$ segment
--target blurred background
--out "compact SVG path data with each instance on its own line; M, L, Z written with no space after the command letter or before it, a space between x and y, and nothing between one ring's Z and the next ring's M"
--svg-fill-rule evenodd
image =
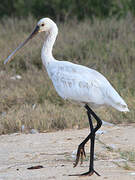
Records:
M15 56L14 61L6 66L3 63L4 59L26 38L33 29L40 18L46 17L50 17L57 23L59 30L59 34L53 52L56 59L62 60L66 60L93 68L102 73L112 84L127 103L131 112L126 114L112 109L102 109L96 110L99 115L102 119L116 124L121 123L127 124L135 122L135 1L133 0L77 0L68 0L64 1L60 0L5 0L0 3L0 90L0 134L16 132L23 130L29 131L31 128L41 132L69 128L81 128L88 127L88 121L84 109L68 102L63 101L56 93L52 85L42 64L40 54L44 37L44 33L42 33L34 39Z
M36 18L40 18L46 16L48 16L56 20L64 21L72 18L75 17L79 20L83 20L86 18L94 19L92 18L97 17L101 19L105 18L116 17L117 19L122 18L126 16L130 13L134 16L135 14L135 1L133 0L101 0L70 0L65 0L67 1L59 0L34 0L30 1L26 0L5 0L1 2L0 7L0 16L1 18L6 17L27 17L31 15Z

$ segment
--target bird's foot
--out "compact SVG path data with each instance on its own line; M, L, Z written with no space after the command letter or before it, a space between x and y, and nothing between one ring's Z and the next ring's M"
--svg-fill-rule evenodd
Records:
M89 171L85 173L78 175L81 176L90 176L94 174L94 173L98 176L100 176L100 174L94 170L90 170L92 171Z
M86 176L92 176L94 173L98 176L100 176L100 174L94 170L91 170L85 173L79 174L68 175L71 176L81 176L79 177Z
M80 158L80 164L84 163L83 162L84 157L86 157L86 152L85 154L84 146L79 146L77 152L76 159L74 163L73 162L73 167L76 167L78 164Z

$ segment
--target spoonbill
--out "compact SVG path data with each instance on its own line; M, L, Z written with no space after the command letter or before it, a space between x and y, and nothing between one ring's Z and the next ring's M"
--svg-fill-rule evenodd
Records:
M94 154L95 134L97 130L101 127L102 123L101 119L94 113L93 108L97 108L103 106L110 106L120 111L129 111L128 107L122 98L116 91L105 77L101 74L95 70L81 65L76 64L66 61L59 61L54 58L52 54L52 50L58 33L58 28L56 24L49 18L41 18L38 22L35 28L28 38L15 49L8 57L4 62L4 64L8 63L12 58L15 53L20 49L31 39L40 32L45 32L45 40L42 48L41 55L42 61L55 88L58 94L64 99L70 100L77 103L81 105L86 109L88 117L90 129L90 133L78 147L76 158L74 163L74 167L76 167L79 161L83 162L83 158L85 157L85 150L84 148L86 143L90 140L90 161L89 168L88 172L81 174L73 174L76 176L80 176L91 175L94 173L100 176L98 172L95 171L94 166ZM94 117L97 123L95 127L93 126L93 122L91 117Z

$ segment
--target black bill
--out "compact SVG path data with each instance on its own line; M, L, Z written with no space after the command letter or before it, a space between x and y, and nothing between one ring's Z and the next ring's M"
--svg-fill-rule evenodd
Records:
M5 64L9 63L12 59L15 53L20 49L31 39L39 32L39 26L36 26L36 28L34 30L27 39L16 48L8 57L4 62L4 64Z

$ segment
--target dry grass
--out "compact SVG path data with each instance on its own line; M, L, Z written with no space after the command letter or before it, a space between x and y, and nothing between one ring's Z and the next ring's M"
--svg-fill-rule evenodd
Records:
M40 55L44 34L38 36L27 45L21 52L16 55L13 62L6 66L2 65L4 60L12 50L16 48L18 44L24 40L32 30L37 21L30 16L27 20L7 19L0 22L0 48L1 50L0 55L1 59L0 64L0 133L8 133L18 131L21 129L21 125L25 124L26 128L32 128L39 129L40 131L56 129L71 128L77 126L78 128L82 128L88 126L87 118L83 109L68 102L63 101L56 93L50 80L49 80L46 72L42 66ZM98 114L103 119L115 123L129 123L134 122L135 116L135 55L135 23L133 17L128 17L119 21L112 19L101 21L95 19L93 24L89 21L82 22L78 23L76 20L63 24L58 24L59 28L59 35L54 50L54 56L58 59L65 60L69 60L73 62L82 64L95 69L99 71L106 76L128 104L131 111L126 114L117 112L116 110L110 109L104 109L98 110ZM22 76L22 80L13 80L9 78L17 74ZM33 109L34 103L37 106Z

